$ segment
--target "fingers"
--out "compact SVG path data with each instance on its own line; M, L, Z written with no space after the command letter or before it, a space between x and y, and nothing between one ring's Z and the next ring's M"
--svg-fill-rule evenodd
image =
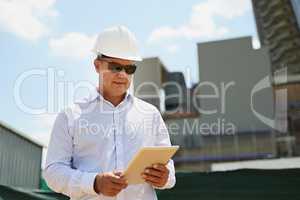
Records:
M113 196L117 195L120 191L124 189L126 186L120 184L112 183L114 182L110 182L106 184L107 188L107 192L109 195L113 195Z
M152 168L152 169L147 168L143 174L142 172L142 178L144 178L146 182L150 182L153 183L158 184L162 182L166 179L166 174L156 170Z
M154 164L152 167L157 170L163 172L169 171L168 170L168 169L165 165L161 164L157 163L159 164Z
M124 173L125 172L119 171L114 171L113 174L119 177L123 178L125 176Z
M156 186L160 187L166 184L166 183L168 179L169 173L169 169L164 165L160 164L156 164L151 167L146 168L144 172L143 174L142 172L142 178L148 183L154 186Z
M164 174L164 173L160 171L153 168L146 168L144 172L144 174L151 176L154 176L159 178L165 175Z
M98 176L97 175L96 184L96 189L98 192L96 193L101 193L106 196L115 196L122 190L126 188L128 184L124 177L120 177L116 175L121 175L121 174L117 172L115 173L105 173Z
M118 184L111 182L110 188L117 190L121 190L126 188L128 186L125 184Z
M169 170L165 165L159 164L155 164L151 167L148 167L145 169L143 174L145 174L147 176L154 176L160 178L164 178L169 175Z
M154 183L158 183L162 180L160 179L162 178L154 176L150 175L147 175L143 174L142 177L146 180L144 181L149 181Z
M112 197L117 195L120 191L120 190L111 189L107 191L106 196L111 196Z
M128 184L126 179L124 177L120 177L114 174L110 177L110 180L117 189L119 188L123 189L127 187Z
M126 179L123 177L119 177L114 175L110 177L110 179L113 183L117 184L126 185L127 183Z

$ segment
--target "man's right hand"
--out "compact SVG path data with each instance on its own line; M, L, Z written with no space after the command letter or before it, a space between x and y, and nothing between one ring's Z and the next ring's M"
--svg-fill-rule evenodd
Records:
M117 195L121 190L126 188L128 184L127 183L124 177L121 172L110 172L108 173L98 174L96 177L94 184L94 189L96 193L101 194L112 197Z

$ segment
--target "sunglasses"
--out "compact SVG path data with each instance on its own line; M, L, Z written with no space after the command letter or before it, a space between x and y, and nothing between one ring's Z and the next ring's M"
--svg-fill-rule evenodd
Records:
M116 73L121 72L123 70L129 75L131 75L135 73L137 67L135 67L137 66L133 64L131 65L123 65L116 63L112 62L108 62L108 68L111 72Z

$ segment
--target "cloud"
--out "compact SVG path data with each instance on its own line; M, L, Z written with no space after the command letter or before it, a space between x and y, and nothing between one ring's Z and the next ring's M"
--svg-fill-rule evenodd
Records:
M148 43L153 43L161 41L167 39L173 39L184 38L188 39L201 38L206 38L206 39L218 37L223 36L229 32L230 32L229 28L215 21L219 18L224 20L229 21L237 17L243 16L247 12L251 9L251 4L250 0L207 0L193 6L188 22L174 27L167 26L163 26L153 30L148 39Z
M37 40L49 33L49 29L43 21L44 20L58 15L58 13L53 7L56 0L0 0L0 28L4 31L12 33L21 38L32 41Z
M61 38L53 38L49 40L49 45L50 49L55 55L68 58L75 59L82 59L86 58L91 54L91 50L93 46L96 39L96 35L89 36L83 33L71 32L72 33L68 33L64 34Z
M166 47L166 49L168 52L173 54L178 52L180 48L179 45L173 44L174 45L170 45Z

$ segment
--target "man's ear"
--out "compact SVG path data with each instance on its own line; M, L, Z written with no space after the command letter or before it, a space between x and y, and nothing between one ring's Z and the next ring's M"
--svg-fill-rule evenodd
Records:
M99 60L95 59L94 62L95 69L97 73L100 73L100 68L101 62Z

